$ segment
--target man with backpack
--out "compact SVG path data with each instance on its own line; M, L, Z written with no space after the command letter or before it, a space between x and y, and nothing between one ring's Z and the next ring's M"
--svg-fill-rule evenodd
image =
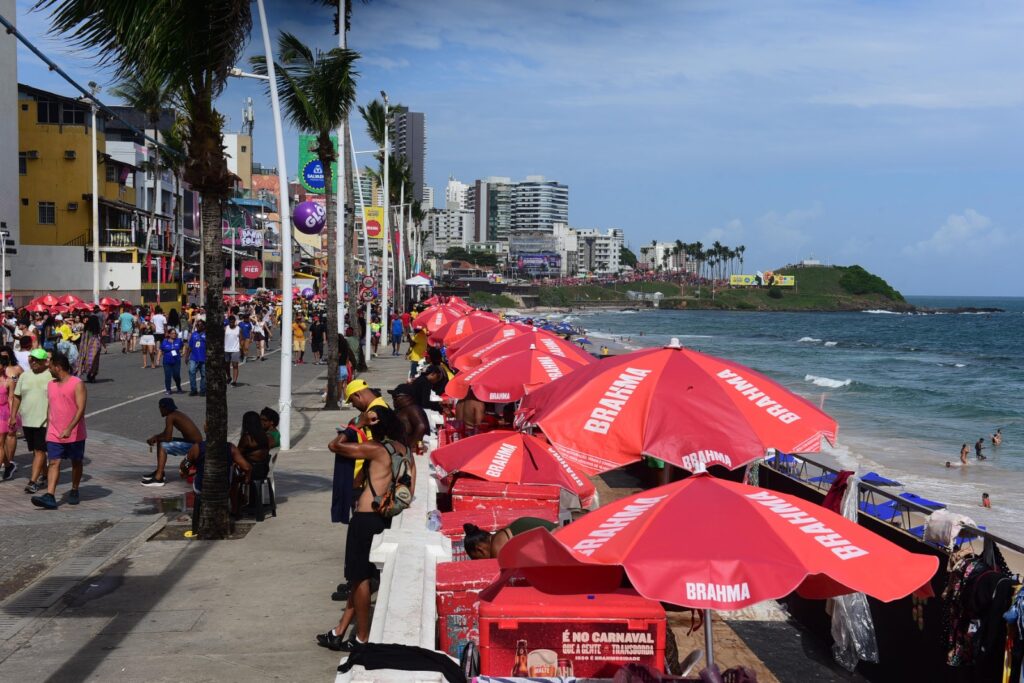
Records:
M318 644L329 649L348 651L368 641L370 626L370 579L377 575L377 569L369 559L373 538L390 526L390 520L408 506L414 492L415 472L411 456L402 442L404 437L401 422L390 408L374 406L366 411L363 422L373 438L358 444L355 432L345 439L336 439L331 446L332 451L344 458L364 461L365 484L358 498L348 526L345 554L345 577L351 589L345 609L337 627L317 636ZM354 619L356 627L354 637L346 640L343 635Z

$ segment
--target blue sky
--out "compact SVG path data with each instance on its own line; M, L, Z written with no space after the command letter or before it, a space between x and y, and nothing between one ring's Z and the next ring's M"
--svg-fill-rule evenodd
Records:
M570 223L582 227L622 227L632 247L657 239L745 244L747 269L766 269L812 255L831 264L861 263L911 294L1024 295L1018 268L1024 248L1024 130L1021 125L1024 101L1024 6L1017 2L740 0L614 2L606 0L377 0L356 6L350 45L360 52L360 104L384 88L393 100L427 113L429 182L440 197L449 173L466 182L483 176L542 174L570 185ZM329 10L296 1L268 3L272 33L286 29L325 49L335 44ZM270 106L257 83L234 81L218 104L236 129L245 96L256 102L256 160L275 166ZM106 81L86 60L46 34L46 16L26 12L30 2L18 0L19 27L79 79ZM68 90L23 49L19 55L19 80L41 87ZM294 174L296 140L288 136L288 169Z

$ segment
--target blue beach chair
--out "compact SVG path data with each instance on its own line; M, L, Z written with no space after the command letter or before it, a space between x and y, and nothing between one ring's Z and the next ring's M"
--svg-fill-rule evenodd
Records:
M909 492L901 493L899 497L922 506L935 510L939 509L943 509L947 507L946 505L940 502L930 500Z
M861 479L863 482L878 486L903 486L902 483L892 479L887 478L873 471L864 475Z

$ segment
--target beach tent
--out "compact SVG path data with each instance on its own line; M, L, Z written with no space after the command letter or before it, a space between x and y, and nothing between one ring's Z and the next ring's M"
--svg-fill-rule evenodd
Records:
M487 600L511 574L520 573L541 592L587 593L618 588L613 576L577 571L595 565L621 568L636 591L649 599L705 611L707 664L713 663L710 610L735 610L795 592L808 599L824 599L859 591L888 603L927 586L938 568L938 557L912 553L836 513L795 496L698 473L684 480L634 494L601 507L553 533L538 529L513 537L497 556L502 572L497 584L480 595Z
M646 455L691 471L713 463L733 470L764 456L769 448L790 452L819 451L823 437L834 443L838 427L835 421L813 404L763 375L740 364L684 348L674 338L668 346L608 357L528 394L521 404L516 424L539 426L557 450L576 467L591 475L637 461Z
M427 287L432 286L432 281L428 278L422 275L417 275L407 279L405 282L406 286L423 287Z

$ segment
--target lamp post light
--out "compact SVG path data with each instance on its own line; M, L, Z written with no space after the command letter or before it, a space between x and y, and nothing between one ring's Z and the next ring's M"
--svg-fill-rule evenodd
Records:
M383 346L388 347L391 321L389 315L388 288L389 284L388 265L388 253L391 239L390 234L389 199L390 189L389 182L390 150L388 118L388 99L387 94L383 89L380 93L383 101L384 113L384 147L383 170L383 235L384 239L382 250L381 305L382 330L381 334Z
M90 103L91 113L91 133L92 209L93 265L92 269L93 283L93 302L99 302L100 278L99 272L100 250L99 201L98 163L97 132L97 114L98 110L96 96L101 89L95 81L90 81L88 85L91 93Z

